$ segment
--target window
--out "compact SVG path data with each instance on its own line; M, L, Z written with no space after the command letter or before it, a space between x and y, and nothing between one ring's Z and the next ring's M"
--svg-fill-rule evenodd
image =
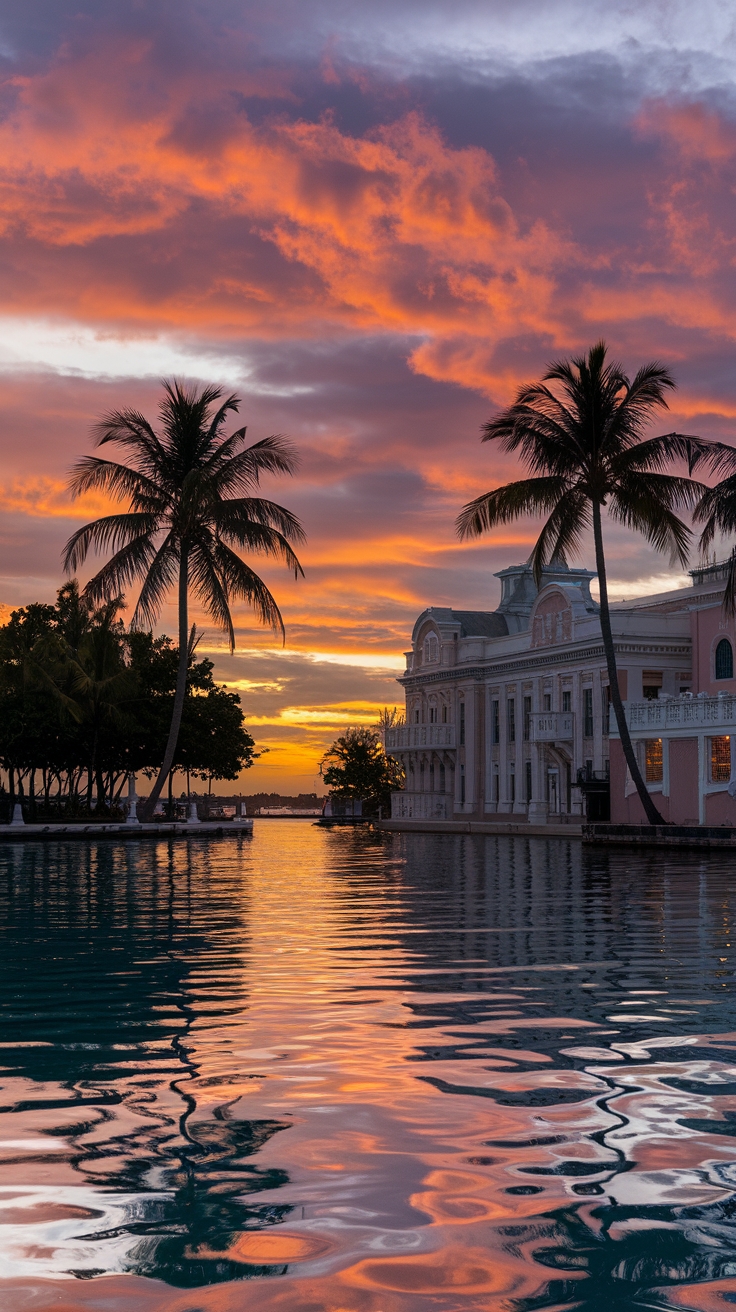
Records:
M495 766L493 778L493 799L497 804L500 799L500 779L497 766L496 768Z
M430 706L429 713L429 723L437 723L437 710L436 706Z
M592 688L585 688L583 691L583 716L584 720L583 731L583 737L588 738L593 738L593 692Z
M459 704L459 745L465 745L465 704L463 700Z
M510 774L510 801L513 803L516 799L515 778L515 774L513 769Z
M525 741L530 740L530 724L532 708L532 698L526 695L523 700L523 736Z
M551 711L551 694L545 692L543 699L543 708L545 712Z
M435 768L434 761L430 761L429 768L429 791L434 793L435 787Z
M733 650L730 641L724 637L718 642L715 653L715 680L733 679Z
M500 724L499 701L493 699L492 706L492 740L493 744L499 744L500 740Z
M507 700L507 718L508 740L511 743L515 742L515 703L512 697Z
M461 805L465 805L465 768L462 763L460 766L460 801Z
M711 781L715 783L729 782L731 775L731 745L729 736L723 736L710 739L711 753Z
M568 713L571 711L571 690L564 690L562 694L562 708L563 712Z
M417 725L420 721L420 712L419 708L416 708L414 714L414 720Z
M439 769L439 789L440 793L444 794L446 790L446 770L444 764L440 762Z
M447 723L447 706L443 704L442 709L442 723Z
M603 736L609 735L610 713L611 703L610 688L607 684L602 687L602 726Z
M663 779L663 751L661 738L645 741L645 779L647 783L661 783Z
M526 789L526 802L532 802L532 764L530 760L525 763Z
M424 647L424 663L436 663L439 655L439 646L436 634L430 634L425 638Z

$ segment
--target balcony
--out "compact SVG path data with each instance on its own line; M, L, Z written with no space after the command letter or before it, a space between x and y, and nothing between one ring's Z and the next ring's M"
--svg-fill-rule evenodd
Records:
M569 742L573 740L574 716L573 712L555 712L546 711L532 713L530 717L530 738L532 742L540 743Z
M446 794L402 791L390 794L392 806L391 813L391 819L403 819L444 820L452 817L452 797Z
M666 731L709 729L722 730L726 733L736 732L736 695L726 693L713 697L707 695L671 697L662 696L658 699L624 703L627 725L633 734L657 736ZM614 713L611 708L610 730L611 736L619 736Z
M394 752L400 750L406 750L428 748L455 748L455 726L447 724L425 724L423 725L408 725L386 730L386 752Z

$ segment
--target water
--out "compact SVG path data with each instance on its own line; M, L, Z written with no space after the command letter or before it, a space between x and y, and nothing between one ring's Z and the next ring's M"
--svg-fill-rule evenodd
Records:
M417 1312L726 1308L736 1302L736 1049L733 857L583 850L576 842L325 831L305 821L257 824L255 836L190 843L0 846L0 1305L4 1311L268 1312Z

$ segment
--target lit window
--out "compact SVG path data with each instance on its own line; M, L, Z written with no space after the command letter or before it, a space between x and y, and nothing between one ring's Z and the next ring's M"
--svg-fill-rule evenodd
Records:
M724 638L718 642L715 653L715 680L733 679L733 650L731 644L728 639Z
M715 783L729 782L731 775L731 747L729 735L711 738L711 781Z
M645 777L647 783L659 783L663 781L663 751L661 738L645 741Z

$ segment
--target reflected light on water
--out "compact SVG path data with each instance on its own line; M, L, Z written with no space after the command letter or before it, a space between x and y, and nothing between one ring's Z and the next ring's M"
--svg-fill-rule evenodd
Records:
M733 994L733 898L729 857L585 851L575 841L330 832L306 823L270 821L253 835L180 844L19 845L0 847L0 1305L4 1311L226 1312L241 1308L349 1312L666 1308L725 1309L736 1301L736 1027Z

